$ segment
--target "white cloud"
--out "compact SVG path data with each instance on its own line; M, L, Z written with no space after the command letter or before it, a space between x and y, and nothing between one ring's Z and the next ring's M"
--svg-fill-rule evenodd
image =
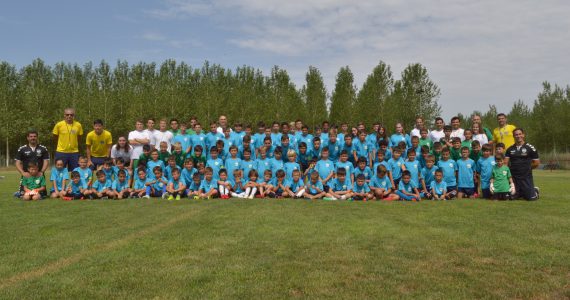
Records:
M260 0L232 1L228 0L198 1L171 0L163 3L165 7L147 12L152 16L163 19L207 16L232 35L227 40L238 47L274 56L276 62L283 62L281 66L290 71L297 84L301 84L309 64L321 68L330 91L334 84L334 77L341 66L350 65L359 86L377 63L382 60L391 65L396 77L408 63L419 62L425 65L434 80L442 89L441 103L447 116L459 112L467 113L474 109L485 110L489 104L498 104L501 110L508 110L514 101L521 98L530 102L541 89L540 83L545 80L566 84L570 82L568 50L570 46L570 19L566 16L570 9L570 1L466 1L424 1L368 0L352 1L330 0L300 1Z

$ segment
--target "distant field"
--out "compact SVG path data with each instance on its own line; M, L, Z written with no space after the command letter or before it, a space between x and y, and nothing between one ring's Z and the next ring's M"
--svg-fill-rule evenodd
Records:
M262 199L246 200L185 200L174 202L156 199L103 200L66 202L58 200L23 202L12 197L18 178L15 171L0 171L0 219L0 299L45 298L262 298L267 299L296 297L370 299L397 298L432 298L445 299L468 298L570 298L570 171L536 171L536 182L541 188L541 198L538 202L469 200L412 203L394 202L342 202Z

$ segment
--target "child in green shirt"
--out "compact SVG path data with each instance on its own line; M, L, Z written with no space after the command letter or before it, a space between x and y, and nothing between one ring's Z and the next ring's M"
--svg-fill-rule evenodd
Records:
M511 176L510 170L504 163L504 154L496 154L495 159L496 165L493 167L492 174L490 181L490 190L494 195L494 199L499 200L510 200L510 195L515 193L515 188L513 180Z

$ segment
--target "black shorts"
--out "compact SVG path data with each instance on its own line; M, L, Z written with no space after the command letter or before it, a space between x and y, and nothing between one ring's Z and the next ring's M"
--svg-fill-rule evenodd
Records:
M475 189L473 188L460 188L462 187L458 188L458 192L462 193L468 196L471 196L475 194Z
M532 176L524 178L516 178L513 176L512 178L515 185L516 194L513 197L513 199L517 199L522 198L528 200L533 200L537 198L536 192L535 190Z

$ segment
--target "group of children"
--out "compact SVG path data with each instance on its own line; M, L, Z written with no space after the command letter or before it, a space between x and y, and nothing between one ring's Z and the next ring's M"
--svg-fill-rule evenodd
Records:
M251 198L255 197L363 200L397 200L418 201L422 199L447 200L456 197L480 197L507 200L515 188L508 168L504 163L504 145L483 145L466 130L464 139L451 137L451 129L445 126L445 136L435 143L429 138L427 129L421 129L418 137L396 132L390 138L375 131L369 135L362 130L354 135L331 128L328 132L315 132L314 136L309 134L307 125L295 133L290 133L288 124L274 124L269 130L261 123L257 134L224 128L223 134L218 133L216 123L212 123L207 134L202 133L200 123L194 126L195 134L189 137L182 130L174 139L172 149L168 149L168 143L162 142L155 148L145 144L141 155L129 169L122 159L106 159L101 169L93 171L88 167L86 158L80 158L78 167L69 174L62 161L56 161L51 173L51 197L60 197L66 200L96 198L140 198L159 197L179 201L181 197L198 198ZM37 166L29 165L31 177L24 181L24 200L39 199L45 190L45 183L37 173Z

